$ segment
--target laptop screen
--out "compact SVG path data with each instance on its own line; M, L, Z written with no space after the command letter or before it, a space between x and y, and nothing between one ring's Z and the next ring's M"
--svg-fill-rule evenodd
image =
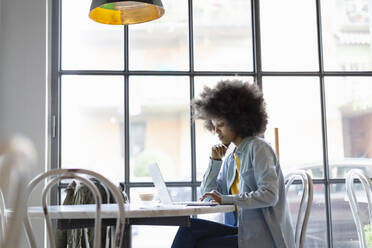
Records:
M170 195L167 188L164 180L161 173L159 166L155 163L148 165L148 169L151 176L156 189L159 195L160 201L165 205L172 205L173 203Z

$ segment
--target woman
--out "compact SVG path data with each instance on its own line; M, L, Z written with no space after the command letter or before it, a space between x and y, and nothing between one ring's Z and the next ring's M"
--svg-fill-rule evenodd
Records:
M260 90L254 85L236 80L232 81L221 81L213 88L206 87L198 99L193 102L195 117L204 120L207 129L216 133L222 144L212 146L209 165L202 182L201 189L203 195L201 199L212 199L221 204L235 204L238 212L238 227L192 218L190 227L180 227L172 244L172 248L187 247L258 247L262 248L271 247L295 247L293 230L291 224L290 216L285 197L285 189L283 175L277 158L271 146L263 139L258 136L266 130L267 118L263 96ZM231 142L236 146L235 150L222 161L228 146Z

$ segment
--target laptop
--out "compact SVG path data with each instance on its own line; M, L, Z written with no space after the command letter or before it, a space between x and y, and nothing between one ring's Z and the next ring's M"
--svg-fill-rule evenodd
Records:
M156 162L148 165L148 169L151 176L153 180L153 182L157 191L161 202L165 205L176 205L197 206L214 206L218 205L218 203L214 201L210 202L199 202L195 201L191 202L173 202L170 194L167 188L164 180L159 167Z

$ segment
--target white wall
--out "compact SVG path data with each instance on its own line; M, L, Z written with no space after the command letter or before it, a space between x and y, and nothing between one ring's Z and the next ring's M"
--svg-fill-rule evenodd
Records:
M1 71L1 66L2 50L2 17L3 19L2 14L2 0L0 0L0 73ZM0 93L1 91L1 78L0 80ZM1 118L0 120L0 129L1 127Z
M48 34L47 30L48 26L47 15L48 0L0 0L0 140L8 136L13 133L21 133L29 137L35 144L38 154L38 162L37 169L32 173L35 175L43 171L46 166L47 137L46 132L46 126L47 113L46 109L48 98L47 76L48 64L47 38ZM43 242L42 227L41 223L36 223L34 230L40 230L37 236L41 245ZM33 198L29 204L41 204ZM27 247L26 243L22 247Z

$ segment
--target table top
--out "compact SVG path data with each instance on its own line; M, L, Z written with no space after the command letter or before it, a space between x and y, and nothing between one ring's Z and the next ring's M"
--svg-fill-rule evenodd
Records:
M125 217L128 218L161 217L182 216L186 216L202 214L218 213L231 212L235 210L234 205L199 206L171 205L164 205L153 203L145 205L145 204L132 203L130 204L125 204ZM95 217L96 209L96 204L90 204L88 205L60 205L48 206L49 214L52 219L90 219ZM118 215L118 204L101 204L101 218L116 218ZM43 214L42 207L28 207L29 218L43 218Z

